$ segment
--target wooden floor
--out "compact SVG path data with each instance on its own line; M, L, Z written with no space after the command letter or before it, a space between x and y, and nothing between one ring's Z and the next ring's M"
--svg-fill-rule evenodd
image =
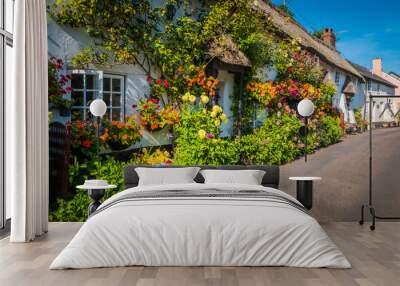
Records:
M381 285L385 286L400 285L400 222L384 222L378 223L376 232L371 232L367 225L361 226L354 222L336 223L323 224L324 228L354 266L349 270L325 269L308 269L277 267L137 267L79 270L48 270L48 266L54 258L58 254L80 227L80 223L51 223L49 233L31 244L10 244L7 237L0 241L0 286L6 286L27 285L31 286L42 285L72 286L79 285L130 285L143 286L164 285L169 286L192 285L218 285L235 286L287 285L291 286L304 285L366 285Z

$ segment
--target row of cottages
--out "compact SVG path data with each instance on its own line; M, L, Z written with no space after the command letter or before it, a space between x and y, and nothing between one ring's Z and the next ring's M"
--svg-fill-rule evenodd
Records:
M256 5L267 14L275 26L286 35L299 41L303 48L314 54L319 59L319 63L325 72L325 77L324 81L336 84L337 91L333 98L333 106L339 109L343 114L345 122L351 123L355 123L354 109L362 107L365 102L365 94L361 84L366 81L363 77L347 60L342 57L340 53L336 48L336 36L332 28L325 28L321 40L312 35L300 24L295 20L282 13L266 2L259 0Z
M146 80L147 75L139 66L127 65L103 66L92 66L88 69L78 71L69 65L73 56L86 47L93 45L93 40L83 31L59 25L49 17L48 24L48 37L49 57L61 58L66 64L66 71L74 75L71 84L73 91L70 95L73 101L71 116L63 117L56 113L53 117L53 121L65 122L77 119L85 120L89 118L89 102L95 98L101 97L107 102L108 108L107 116L114 120L122 120L124 116L133 114L137 111L131 106L136 105L140 98L149 94L149 87ZM283 37L289 37L298 40L303 47L314 54L325 71L325 80L335 83L337 87L337 92L333 99L333 105L342 111L346 122L355 122L353 109L364 106L365 97L363 84L365 80L361 73L356 68L343 58L336 49L336 38L332 29L326 29L321 40L308 33L299 23L276 10L273 6L261 0L254 1L254 9L261 9L265 14L281 32ZM217 103L222 106L229 119L229 123L223 126L223 136L233 136L233 124L232 99L234 92L235 82L239 82L239 90L243 91L243 76L251 67L250 62L238 48L229 35L222 35L220 39L210 44L207 52L212 60L207 69L208 73L218 78L220 83L217 92ZM168 144L170 139L164 131L145 133L140 146ZM274 79L272 70L264 69L265 79Z
M366 99L365 104L362 109L362 115L364 119L370 118L369 111L369 106L370 96L395 96L399 85L397 85L387 80L379 75L376 71L381 71L379 74L382 74L381 60L376 58L373 62L373 69L371 70L363 66L353 63L351 63L363 76L367 82L361 84L362 89L365 90L365 97ZM372 101L372 122L376 124L393 122L399 109L398 102L390 98L374 98ZM379 62L379 68L376 66Z

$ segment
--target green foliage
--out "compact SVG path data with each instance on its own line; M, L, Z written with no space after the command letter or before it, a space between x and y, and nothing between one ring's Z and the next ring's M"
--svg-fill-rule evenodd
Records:
M338 117L326 116L321 119L322 127L321 125L321 130L325 131L323 138L327 138L326 139L324 143L326 144L322 144L322 148L332 144L339 142L339 141L343 136L344 135L343 130L340 126L340 118Z
M90 160L84 163L79 163L76 159L69 167L69 182L72 187L83 184L86 179L94 179L92 178L107 180L108 183L117 185L117 189L111 189L107 190L104 199L106 199L123 190L123 167L126 165L133 164L133 160L126 163L118 161L111 157L99 162L97 159ZM61 198L57 199L57 208L49 213L49 221L85 221L87 218L88 207L90 203L90 199L88 196L86 191L79 190L72 199L68 200L62 199Z
M300 138L298 136L298 132L302 122L294 115L286 113L282 114L278 113L276 114L271 114L260 128L255 129L253 133L242 137L240 140L240 150L243 163L247 165L254 164L267 164L280 165L293 160L301 154Z
M239 153L237 147L236 141L227 139L219 138L220 132L219 124L216 124L216 119L212 117L211 112L204 110L196 109L185 107L181 114L181 120L179 124L175 125L175 130L178 136L176 140L176 146L174 152L175 155L173 163L176 165L222 165L237 164L239 160Z

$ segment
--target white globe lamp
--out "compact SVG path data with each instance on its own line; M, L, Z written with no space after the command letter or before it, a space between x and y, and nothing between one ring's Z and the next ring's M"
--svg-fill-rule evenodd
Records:
M97 117L101 117L105 114L107 110L107 106L105 102L101 99L95 99L90 105L89 109L92 114Z
M304 99L300 101L297 107L298 112L301 116L305 117L309 117L310 116L314 113L314 109L315 109L314 105L312 101L308 99Z
M305 162L307 162L307 145L308 125L308 117L312 115L313 114L315 109L314 105L312 101L308 99L304 99L299 102L299 103L297 107L298 112L301 116L305 118L305 124L302 128L303 132L299 132L304 134L304 146Z

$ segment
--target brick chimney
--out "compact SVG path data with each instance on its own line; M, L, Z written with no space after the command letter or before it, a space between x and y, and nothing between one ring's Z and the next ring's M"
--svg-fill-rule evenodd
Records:
M380 58L375 58L374 60L373 58L372 65L372 72L377 75L380 76L382 75L382 59Z
M322 37L322 41L330 47L336 50L336 36L332 28L325 28L323 31Z

